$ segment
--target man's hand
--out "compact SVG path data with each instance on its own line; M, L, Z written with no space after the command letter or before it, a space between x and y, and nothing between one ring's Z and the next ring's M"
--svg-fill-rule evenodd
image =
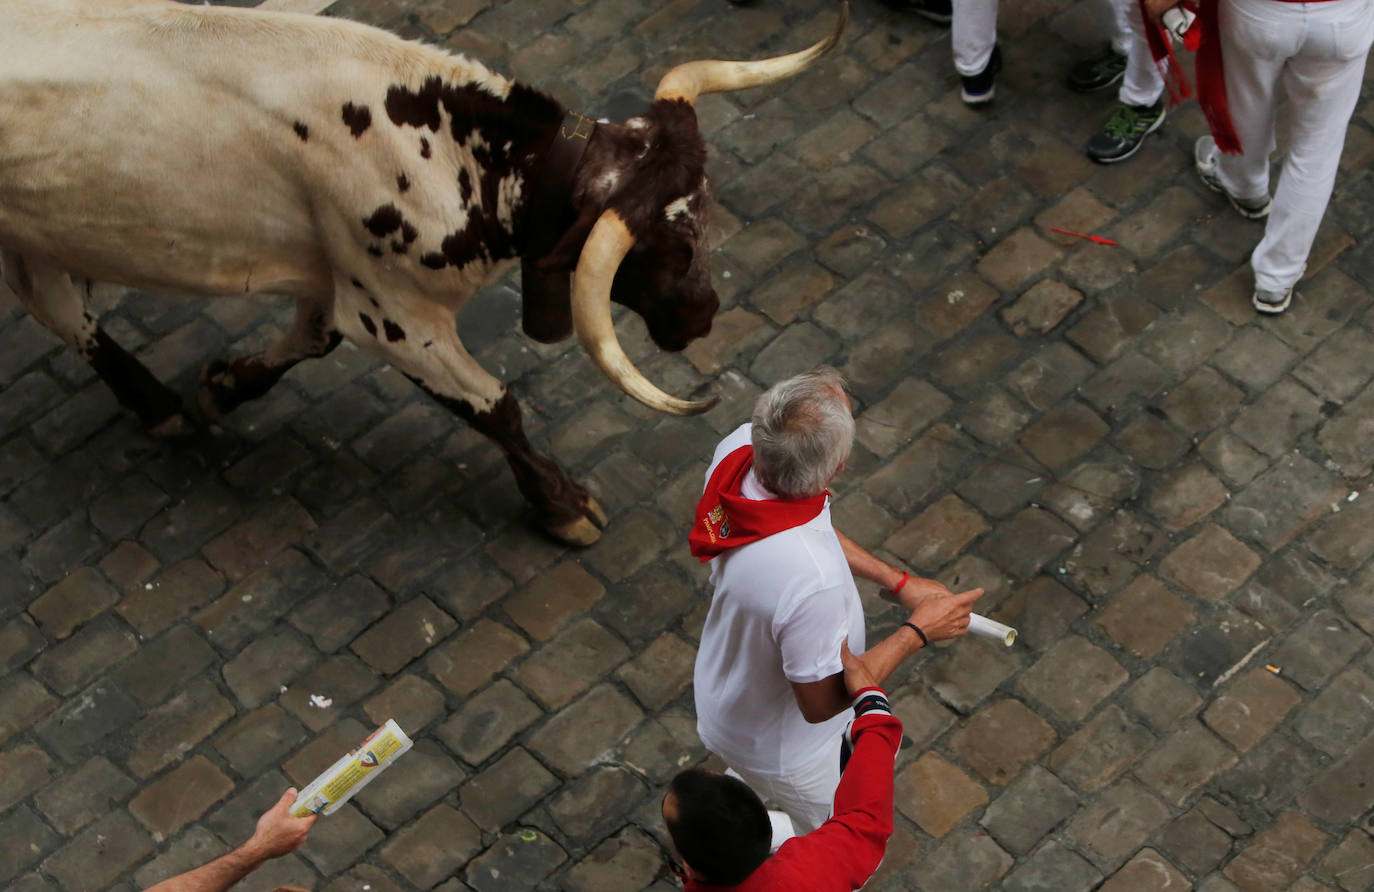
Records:
M946 586L936 580L910 575L897 593L887 589L879 590L880 597L911 611L916 610L923 601L930 597L947 596L951 594Z
M850 650L847 641L842 643L841 658L843 669L844 685L851 700L858 691L868 687L878 687L879 683L861 657L853 654Z
M973 605L984 592L983 588L979 588L953 595L946 590L941 594L934 594L924 597L914 609L909 621L920 628L931 641L951 639L966 634Z
M281 856L296 850L305 842L309 831L319 816L312 814L302 818L293 817L289 813L297 798L296 788L289 788L272 808L259 817L254 834L243 847L262 861Z
M1179 0L1144 0L1144 6L1145 14L1151 22L1158 24L1164 12L1173 7L1179 4Z

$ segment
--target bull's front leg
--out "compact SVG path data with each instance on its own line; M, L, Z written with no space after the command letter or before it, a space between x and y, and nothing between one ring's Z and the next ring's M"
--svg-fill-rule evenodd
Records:
M479 412L467 402L450 398L433 390L418 379L413 379L429 394L502 448L522 494L536 512L544 530L554 538L571 545L586 546L596 542L607 521L604 511L586 489L571 479L554 461L534 450L524 433L519 402L506 390L489 409Z
M403 301L372 297L360 289L344 286L337 289L336 319L339 330L361 348L379 354L443 405L502 448L520 491L536 514L539 525L552 537L570 545L585 546L597 541L606 523L606 514L592 496L551 459L535 450L524 432L519 404L509 392L468 354L457 334L453 313L445 307L419 299Z

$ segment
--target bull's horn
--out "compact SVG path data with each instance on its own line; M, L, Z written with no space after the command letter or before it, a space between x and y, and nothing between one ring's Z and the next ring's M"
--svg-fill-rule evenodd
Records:
M573 324L582 345L593 360L612 381L627 394L651 408L678 415L695 415L709 410L717 400L685 401L668 395L651 383L637 370L620 345L614 329L610 311L611 288L618 268L635 241L622 218L613 210L605 210L591 229L580 255L575 273L572 298Z
M848 2L841 2L836 27L829 36L807 49L787 55L758 61L696 61L678 65L665 74L656 90L655 99L684 100L690 104L701 94L741 89L764 85L791 77L804 70L835 46L848 21Z

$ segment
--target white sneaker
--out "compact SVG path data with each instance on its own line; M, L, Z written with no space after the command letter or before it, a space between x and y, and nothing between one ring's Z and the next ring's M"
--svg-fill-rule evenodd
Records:
M1248 219L1257 220L1265 218L1270 212L1271 198L1267 195L1258 198L1244 199L1238 198L1230 193L1221 182L1218 159L1219 151L1212 136L1202 136L1195 143L1194 152L1195 168L1202 182L1213 191L1225 195L1232 206L1240 215Z
M1281 313L1288 308L1294 295L1294 287L1290 287L1283 291L1268 291L1256 289L1252 296L1252 304L1256 310L1262 313L1273 314Z

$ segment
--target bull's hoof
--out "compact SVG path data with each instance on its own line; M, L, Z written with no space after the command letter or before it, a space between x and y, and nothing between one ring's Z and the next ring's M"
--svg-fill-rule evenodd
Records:
M232 410L237 404L232 397L235 380L232 369L228 363L222 360L215 360L205 366L202 371L198 393L198 403L203 417L209 421L217 420L225 413Z
M579 547L586 547L595 543L601 537L601 532L607 524L607 516L597 501L589 495L584 509L584 515L565 522L545 524L545 530L550 536L566 544Z
M178 411L160 422L146 428L147 435L159 439L169 439L187 436L195 432L195 424L182 412Z

